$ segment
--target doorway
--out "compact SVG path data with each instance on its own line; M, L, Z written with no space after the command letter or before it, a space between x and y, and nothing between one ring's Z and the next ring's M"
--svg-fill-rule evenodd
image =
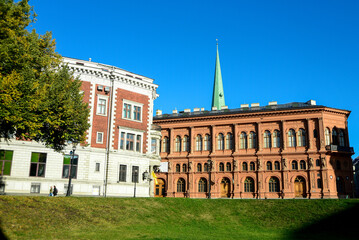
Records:
M230 197L230 180L227 178L223 178L220 185L221 195L222 198L226 198Z
M299 176L295 178L294 185L295 197L306 197L306 183L304 178Z
M165 183L163 179L157 179L157 184L155 184L155 197L165 197Z

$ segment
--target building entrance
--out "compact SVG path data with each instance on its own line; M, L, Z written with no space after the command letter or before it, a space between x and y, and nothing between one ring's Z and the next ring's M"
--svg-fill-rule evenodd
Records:
M220 185L221 195L222 198L226 198L230 197L230 180L227 178L223 178Z
M157 183L159 184L155 184L155 197L165 197L165 183L163 179L157 179Z
M306 197L306 186L305 179L302 177L296 177L294 184L295 197Z

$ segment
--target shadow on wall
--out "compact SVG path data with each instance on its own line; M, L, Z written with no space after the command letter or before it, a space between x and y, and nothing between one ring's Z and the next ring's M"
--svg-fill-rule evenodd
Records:
M321 220L310 225L294 231L291 235L290 239L353 239L359 239L358 227L357 220L356 220L359 215L359 203L353 203L353 206L346 209Z

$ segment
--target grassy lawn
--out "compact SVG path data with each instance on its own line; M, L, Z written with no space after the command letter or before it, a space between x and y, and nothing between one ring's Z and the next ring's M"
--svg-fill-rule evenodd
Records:
M356 225L355 220L359 215L359 200L236 200L218 199L208 200L204 199L142 198L122 198L46 197L0 196L0 215L2 233L9 239L359 239L355 233Z

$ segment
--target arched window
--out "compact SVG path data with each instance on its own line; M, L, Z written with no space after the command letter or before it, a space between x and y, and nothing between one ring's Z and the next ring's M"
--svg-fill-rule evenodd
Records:
M280 165L279 161L275 161L274 166L275 171L276 170L280 170Z
M344 134L343 130L340 130L339 133L339 146L345 146L345 143Z
M264 133L264 148L271 148L271 135L270 131L266 130Z
M276 130L273 132L273 147L276 148L280 148L281 144L280 143L280 131Z
M337 132L335 128L333 128L332 133L332 139L333 145L338 145L338 139Z
M196 151L202 151L202 136L201 135L197 135L196 140Z
M162 141L162 152L167 152L168 154L169 150L169 144L168 137L164 137Z
M204 140L204 150L206 151L210 151L211 149L211 139L210 135L206 134Z
M183 141L183 151L185 152L189 152L189 137L188 136L184 136Z
M206 163L204 163L204 171L207 172L208 172L209 168L208 170L208 164Z
M288 133L288 147L296 147L296 134L294 130L295 129L290 129Z
M250 171L255 171L255 163L254 162L250 162Z
M303 160L301 160L300 163L300 168L301 170L305 170L306 168L306 162Z
M226 165L226 171L231 171L231 163L227 162Z
M218 136L218 144L217 142L218 146L218 150L224 150L224 136L221 132Z
M230 133L228 133L226 137L226 147L227 151L229 149L233 149L233 135Z
M330 145L331 144L330 137L330 132L329 128L326 128L325 131L325 145Z
M247 177L244 182L244 191L247 192L254 192L254 180L252 179L253 178Z
M178 179L177 184L177 192L185 192L185 180L183 178L179 178L181 179Z
M184 164L182 166L182 172L187 172L187 166L188 165Z
M243 171L247 171L248 169L247 163L245 162L243 162L242 165L242 169Z
M272 168L272 164L269 160L266 165L267 165L267 170L270 170L271 172Z
M299 128L298 135L298 146L306 146L306 134L305 130L301 128L300 130Z
M279 189L279 182L278 178L274 177L271 177L269 181L269 192L277 192L281 191Z
M242 132L240 135L240 148L242 149L246 149L247 147L247 136L245 132Z
M197 164L197 172L202 172L202 166L199 162L199 164Z
M207 192L207 179L203 178L201 178L198 183L198 192Z
M180 172L180 164L176 164L176 172Z
M298 165L297 161L293 160L292 163L292 169L294 170L298 170Z
M343 177L337 177L336 181L337 191L337 192L342 194L345 193L345 189L344 182L342 178Z
M317 167L321 166L320 159L316 159L316 166L319 166Z
M224 169L224 163L220 163L219 166L219 171L222 171L223 173Z
M257 143L256 134L255 132L250 132L249 137L249 148L255 148L257 147Z
M175 142L175 148L176 152L180 152L181 150L181 137L179 136L177 136Z

